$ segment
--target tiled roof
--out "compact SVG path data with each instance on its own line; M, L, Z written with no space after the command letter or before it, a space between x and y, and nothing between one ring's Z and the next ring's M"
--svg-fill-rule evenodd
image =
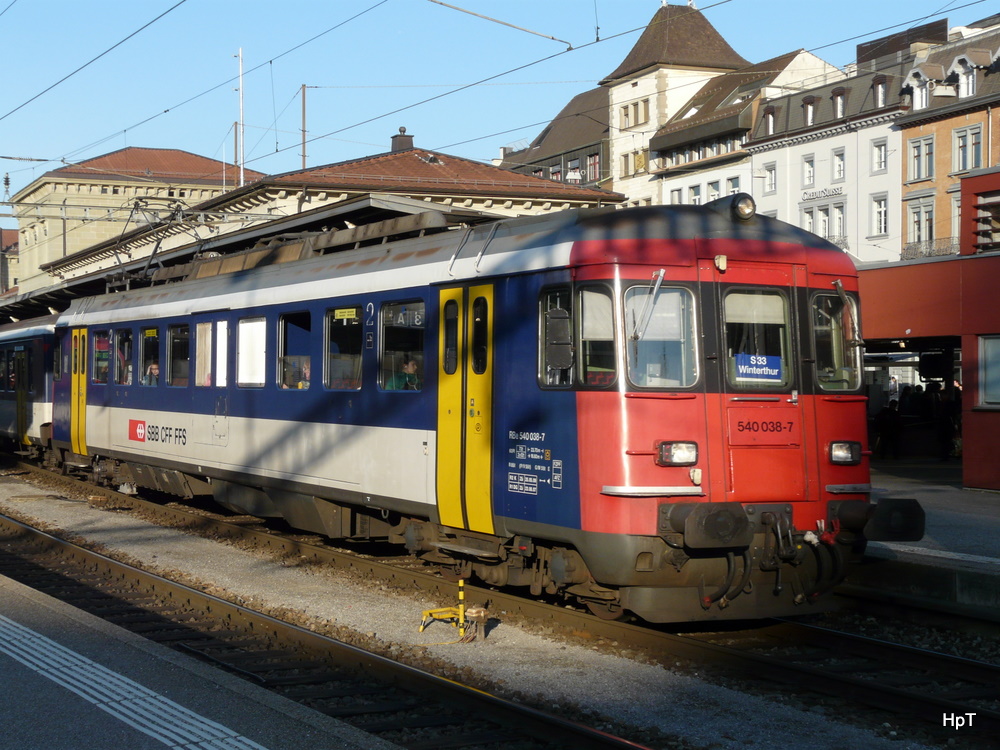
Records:
M508 153L501 167L512 168L560 154L573 149L602 141L609 136L609 91L605 88L599 87L575 96L556 117L534 140L528 148Z
M735 70L748 66L749 62L736 53L700 11L687 6L663 5L659 9L621 65L601 83L610 84L652 66L667 65L686 67Z
M6 250L12 246L19 244L19 234L18 230L8 229L0 230L0 248Z
M266 183L291 186L328 187L332 189L371 192L471 195L552 200L620 200L622 196L606 191L579 187L513 172L475 161L437 152L414 148L274 176L267 179Z
M197 183L227 184L232 185L238 176L238 167L181 150L128 147L114 152L53 170L49 175L66 177L70 176L106 179L122 178L132 180L150 179L159 182L184 184ZM256 171L244 169L245 182L260 180L264 175Z

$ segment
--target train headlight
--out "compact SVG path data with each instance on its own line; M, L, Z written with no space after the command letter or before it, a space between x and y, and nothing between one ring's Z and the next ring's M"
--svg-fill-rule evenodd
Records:
M737 195L734 199L732 205L732 210L735 218L742 221L746 221L754 217L756 210L755 200L748 194L743 193Z
M698 462L698 447L696 443L683 441L662 441L657 444L656 464L662 466L691 466Z
M840 441L830 443L830 460L832 464L847 465L856 465L860 463L861 459L861 443L852 441Z

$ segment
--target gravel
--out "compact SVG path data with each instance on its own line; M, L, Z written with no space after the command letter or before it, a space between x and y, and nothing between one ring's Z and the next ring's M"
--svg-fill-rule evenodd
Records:
M96 510L84 500L70 499L8 475L0 478L0 512L98 543L104 551L164 572L182 570L188 580L215 594L286 615L382 654L452 678L510 696L526 698L537 707L558 712L575 710L594 719L598 725L654 747L732 749L810 746L814 750L847 750L860 747L908 750L926 746L905 738L914 727L884 724L870 731L838 723L835 710L816 700L761 697L704 680L696 673L676 671L550 637L504 621L503 612L489 612L501 622L471 643L457 643L457 629L438 621L418 633L422 611L451 603L427 601L344 575L323 571L294 558L281 560L144 522L132 515Z

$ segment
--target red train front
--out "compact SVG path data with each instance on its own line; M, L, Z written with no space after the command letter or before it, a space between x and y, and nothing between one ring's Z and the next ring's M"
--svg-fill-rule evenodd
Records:
M518 403L498 419L513 423L508 450L508 491L522 492L514 479L531 477L532 462L516 462L537 443L535 468L541 472L543 488L531 487L536 515L542 515L564 484L562 461L553 469L542 458L561 455L556 434L576 433L580 531L565 536L586 565L575 564L572 551L554 550L553 581L605 617L631 611L650 621L744 618L801 612L843 577L846 563L860 556L867 538L915 539L922 535L922 511L911 500L871 507L856 269L844 252L822 239L774 219L756 216L752 199L742 194L701 207L649 207L581 221L573 239L569 280L540 287L540 400L515 384L497 403ZM536 527L508 501L505 527L551 537L559 535ZM558 423L560 409L571 404L576 418ZM553 519L566 530L576 519Z

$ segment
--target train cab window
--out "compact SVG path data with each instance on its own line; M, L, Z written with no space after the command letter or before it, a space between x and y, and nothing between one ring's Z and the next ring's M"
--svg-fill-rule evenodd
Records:
M695 350L696 342L694 304L693 296L688 289L645 285L629 288L625 294L625 322L628 375L631 384L641 388L669 388L688 387L695 383L698 373Z
M283 315L279 318L278 345L279 352L277 377L279 385L282 389L309 389L311 377L310 344L311 340L311 317L308 311Z
M360 390L362 379L363 326L360 307L345 307L326 311L326 368L324 374L324 384L326 388L337 390Z
M141 384L145 386L155 386L159 384L160 374L159 329L155 328L142 328L141 335L140 355L141 371Z
M266 377L266 318L261 317L242 319L238 321L236 343L236 372L237 386L244 388L259 388L264 386Z
M110 346L111 336L109 331L95 331L92 336L93 348L92 382L99 384L107 384L109 379L110 359Z
M572 309L572 294L568 287L545 290L540 300L540 335L539 378L541 385L549 387L568 387L572 386L574 355Z
M386 390L402 390L417 391L421 390L424 376L423 360L425 327L425 307L422 301L386 304L381 308L381 333L380 386Z
M167 326L167 385L177 387L185 387L189 384L190 372L190 333L188 324Z
M115 331L115 364L114 383L121 385L131 385L133 378L132 330L125 329Z
M861 339L856 327L858 316L855 301L845 295L842 299L839 295L818 295L813 299L812 312L812 329L815 352L816 376L820 387L824 390L854 390L860 386L862 369L861 354Z
M199 387L210 387L213 383L213 374L212 370L213 360L213 322L198 322L196 326L196 343L194 356L195 362L195 377L194 386Z
M577 299L579 312L578 321L580 328L578 337L579 345L577 360L578 380L582 385L601 387L611 385L616 379L616 368L613 306L610 290L600 287L585 287L578 292Z
M727 376L730 384L739 389L785 388L791 384L789 319L787 299L776 290L740 290L727 293L724 302L724 330L727 361Z

